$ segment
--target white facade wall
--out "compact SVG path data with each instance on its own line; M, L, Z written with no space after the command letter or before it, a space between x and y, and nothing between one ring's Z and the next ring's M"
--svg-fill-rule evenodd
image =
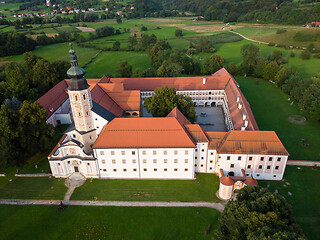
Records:
M207 142L200 142L202 143L197 143L195 151L195 170L196 172L205 173L207 172L207 168L208 144Z
M237 176L242 176L242 174L241 169L245 169L247 157L247 155L241 154L219 154L219 157L221 157L219 160L220 168L222 168L224 172L224 176L225 174L227 176L229 172L234 172L234 175Z
M207 163L207 167L206 172L209 173L214 173L218 171L219 171L219 167L218 170L216 170L217 168L216 169L217 156L218 158L216 150L210 149L208 149Z
M98 162L101 178L132 178L155 179L194 179L194 148L143 148L139 149L133 148L128 149L94 149L96 155L98 159Z
M219 154L219 168L223 169L225 175L227 175L230 171L234 172L235 176L242 176L241 169L245 170L247 176L250 176L258 180L281 180L283 177L288 156L270 155L255 155L233 154ZM240 156L242 160L238 160ZM230 160L227 160L229 156Z
M69 113L70 111L70 102L69 98L52 114L46 121L46 123L49 124L54 125L52 126L56 127L58 123L57 124L56 114L59 113Z
M105 119L99 115L92 111L90 112L92 112L93 122L94 123L94 127L96 130L97 135L99 135L101 131L104 126L104 125L108 123L108 120Z

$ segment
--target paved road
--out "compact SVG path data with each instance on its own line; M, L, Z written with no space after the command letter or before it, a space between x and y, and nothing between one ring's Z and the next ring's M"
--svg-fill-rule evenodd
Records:
M142 202L120 201L78 201L72 200L70 201L64 201L64 204L68 205L87 206L107 206L130 207L203 207L212 208L222 212L224 208L224 204L220 203L202 202ZM22 200L14 199L0 199L0 204L3 205L59 205L61 201L59 200L26 200L20 199Z
M315 165L320 166L320 161L316 161L300 160L288 160L287 163L287 165L294 166L313 166Z

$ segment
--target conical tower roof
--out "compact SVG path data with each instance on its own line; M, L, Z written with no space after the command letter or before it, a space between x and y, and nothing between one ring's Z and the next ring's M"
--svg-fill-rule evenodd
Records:
M75 50L72 47L72 43L70 43L70 48L69 52L70 56L70 60L71 66L67 72L67 74L71 79L68 83L68 89L72 91L83 90L88 88L89 86L85 78L84 77L85 73L86 73L84 69L78 66L78 63L77 58L75 54Z

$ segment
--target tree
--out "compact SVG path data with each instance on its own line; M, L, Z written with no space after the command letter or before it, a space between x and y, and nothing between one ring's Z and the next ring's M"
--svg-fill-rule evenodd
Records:
M140 68L136 68L133 72L132 76L135 77L145 77L145 72Z
M213 53L215 52L215 48L213 46L212 42L205 37L200 37L198 40L196 45L199 52Z
M231 75L236 76L239 74L239 69L237 65L233 62L230 62L228 66L227 65L227 70Z
M20 147L23 152L31 155L39 151L47 150L51 147L52 139L54 135L54 130L52 126L46 123L47 112L40 104L36 102L32 102L24 101L19 111L19 122L18 126Z
M175 32L175 36L178 37L184 36L183 35L182 30L181 29L177 29Z
M312 116L318 120L320 120L320 78L314 77L312 79L312 83L307 87L302 97L299 102L301 106L307 109L307 110L310 114Z
M243 58L242 66L245 72L250 74L254 72L255 68L258 64L260 59L261 59L260 52L260 48L253 44L246 44L248 45L243 45L241 49L241 53Z
M220 226L216 234L216 239L221 240L238 239L236 240L255 239L305 239L302 231L298 225L296 224L292 215L291 208L285 199L278 194L274 193L270 193L266 188L247 186L240 190L236 200L228 202L220 218Z
M216 54L215 55L211 55L209 59L206 59L206 60L203 65L201 70L204 75L211 74L217 71L223 67L225 61L223 57Z
M15 63L10 63L5 66L6 86L6 87L13 97L14 96L15 96L22 99L23 98L27 95L29 88L28 81L26 75L26 70L21 64Z
M306 49L307 50L303 50L300 55L300 58L304 60L310 59L311 55L310 51Z
M273 62L266 63L263 69L263 71L262 75L265 80L269 80L274 81L277 74L279 70L279 66L276 61L271 61Z
M153 117L165 117L171 112L174 107L178 108L190 122L194 123L197 118L192 100L190 97L181 95L176 95L176 88L171 88L164 86L165 87L155 89L155 94L151 97L145 99L147 111L152 113Z
M120 49L120 42L119 41L115 41L113 44L112 51L119 51Z
M119 77L131 77L132 73L132 66L125 60L126 61L119 62L116 67L116 76Z

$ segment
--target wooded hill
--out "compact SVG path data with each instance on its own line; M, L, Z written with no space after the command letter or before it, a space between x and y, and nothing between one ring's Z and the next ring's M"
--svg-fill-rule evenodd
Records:
M136 0L136 10L148 13L152 11L171 10L176 10L195 13L195 14L203 16L205 20L218 20L226 22L254 22L265 23L288 24L305 24L312 21L320 21L320 0L314 0L297 1L289 0L150 0Z

